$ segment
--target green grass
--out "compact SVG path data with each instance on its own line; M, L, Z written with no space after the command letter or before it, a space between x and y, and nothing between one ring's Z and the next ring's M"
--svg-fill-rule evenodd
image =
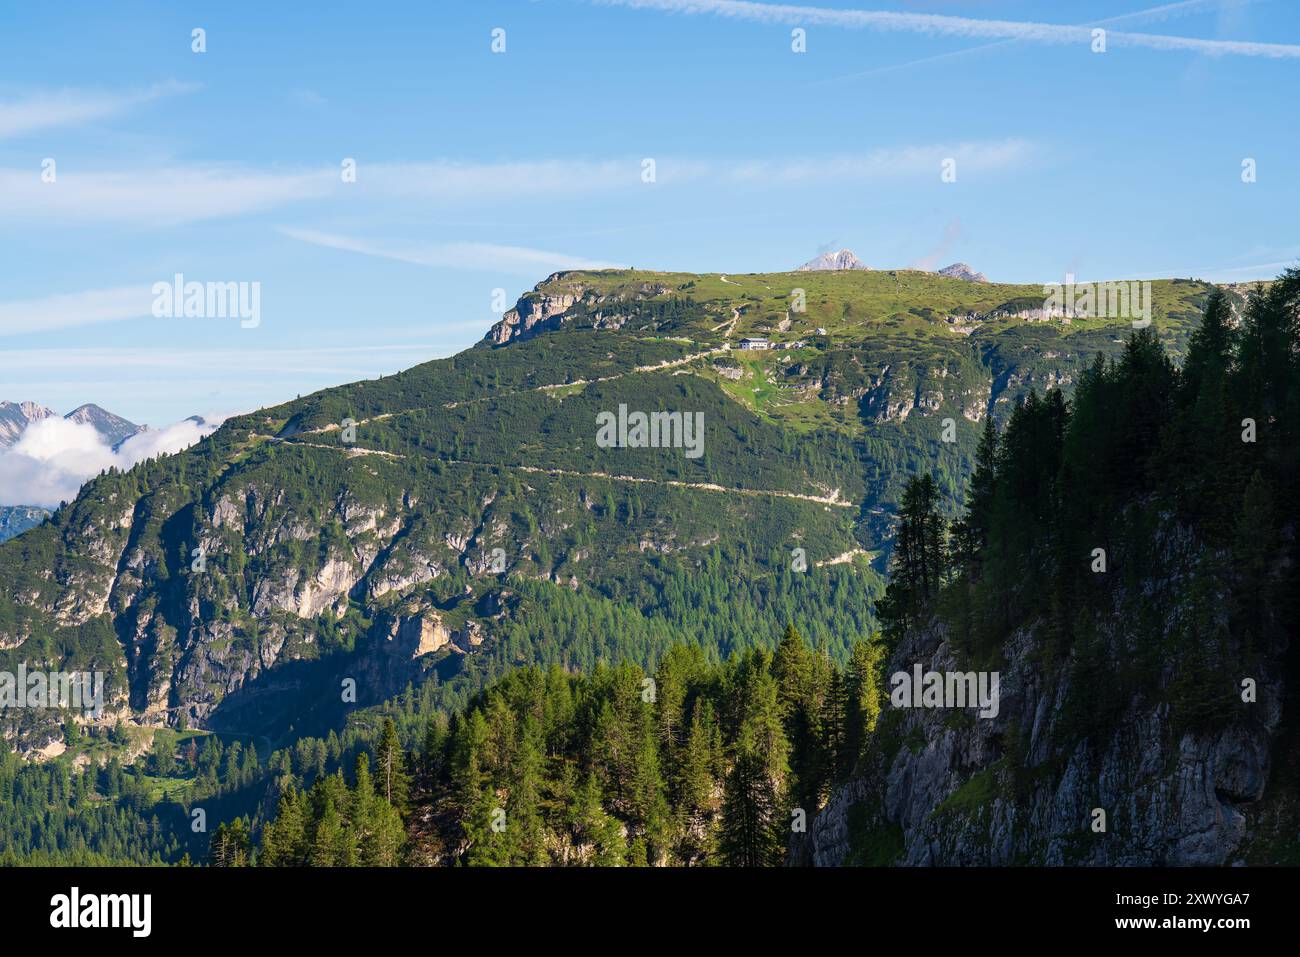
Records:
M1002 762L1000 761L976 773L945 799L933 812L934 816L948 814L967 817L976 815L991 804L1001 793L999 774Z

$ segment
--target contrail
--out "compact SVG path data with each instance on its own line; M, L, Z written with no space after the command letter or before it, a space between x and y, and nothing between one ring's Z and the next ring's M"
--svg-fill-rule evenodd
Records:
M597 4L691 15L706 14L742 21L800 26L811 25L997 40L1018 40L1049 44L1090 44L1092 39L1090 27L1020 21L990 20L944 15L830 8L753 2L749 0L590 0ZM1241 56L1275 58L1300 58L1300 45L1228 40L1209 40L1159 34L1108 31L1106 39L1109 46L1199 53L1211 56Z
M1008 39L943 53L812 82L810 86L824 85L897 71L915 66L952 59L1017 43L1019 39ZM1082 25L1089 28L1138 19L1161 19L1198 9L1219 6L1224 0L1181 0L1168 4L1090 22ZM1248 5L1253 0L1239 0L1239 5Z

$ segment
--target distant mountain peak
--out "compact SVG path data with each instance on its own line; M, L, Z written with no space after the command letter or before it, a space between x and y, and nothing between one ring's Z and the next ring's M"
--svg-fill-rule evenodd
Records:
M27 426L39 420L56 416L54 411L33 402L26 401L20 402L0 401L0 448L6 448L13 445Z
M92 403L86 403L64 416L67 420L92 426L108 445L115 446L130 436L141 431L141 427Z
M64 416L65 421L90 425L108 445L115 447L127 438L146 429L110 412L92 403L86 403ZM58 417L57 413L50 409L30 401L16 402L0 401L0 448L7 448L14 445L28 426L45 419Z
M824 253L797 268L795 271L871 270L871 268L856 257L850 249L842 249L836 252L830 252Z
M984 283L989 281L985 275L975 271L969 264L962 262L957 262L938 270L937 274L947 277L961 279L966 281Z

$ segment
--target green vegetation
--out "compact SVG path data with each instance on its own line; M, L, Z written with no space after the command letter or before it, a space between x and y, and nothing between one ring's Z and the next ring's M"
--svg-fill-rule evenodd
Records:
M781 863L792 835L823 805L833 783L851 774L882 706L878 648L864 642L854 646L847 669L839 669L790 626L773 649L760 646L713 664L695 645L671 645L651 676L636 666L597 666L587 674L531 667L515 670L450 718L430 717L419 749L411 818L417 821L407 859L427 863L483 865L595 864L772 865ZM382 772L371 781L363 763L350 790L340 773L319 777L306 796L291 783L275 818L263 828L261 849L241 856L215 843L213 856L270 863L320 863L312 848L335 845L340 831L351 829L343 851L328 851L330 863L367 863L366 827L327 823L328 813L347 823L358 794L376 794L382 807L405 803L385 795ZM386 721L376 770L385 768L385 743L395 741L395 724Z
M1016 406L1001 434L988 422L976 453L964 514L949 526L930 476L912 477L904 493L889 588L877 607L886 646L893 649L936 619L968 666L991 667L1003 659L1009 637L1028 628L1033 637L1037 679L1066 689L1056 737L1041 769L1008 767L1018 787L1086 742L1104 742L1134 710L1167 707L1171 736L1214 734L1233 724L1250 728L1257 718L1240 676L1272 675L1290 687L1300 677L1294 640L1282 655L1296 624L1295 528L1300 476L1300 350L1300 270L1293 270L1251 297L1238 326L1223 295L1212 295L1179 369L1148 328L1132 334L1118 360L1095 359L1068 402L1060 392L1031 393ZM993 797L992 766L973 776L939 810L969 814ZM897 753L896 743L881 742L883 752Z
M1192 281L1154 282L1154 326L1129 337L1124 320L1026 321L1003 308L1042 302L1041 288L974 284L909 271L719 277L626 272L563 273L534 295L578 294L572 309L526 336L235 418L188 451L99 476L43 524L0 546L0 670L37 666L106 672L111 702L176 729L90 727L74 734L66 713L0 715L13 738L35 748L67 737L68 751L41 764L0 764L5 860L256 863L779 863L798 807L811 817L868 752L889 757L925 742L879 708L882 657L938 614L966 661L997 662L1016 627L1036 625L1044 675L1069 675L1068 732L1056 752L1108 726L1132 699L1169 704L1178 730L1203 730L1241 712L1235 688L1220 676L1255 666L1294 620L1294 504L1297 500L1296 274L1290 273L1249 300L1239 329L1230 320L1231 301ZM595 446L595 414L619 407L704 413L706 453ZM902 834L863 818L853 840L858 862L896 859ZM1194 582L1186 592L1143 590L1155 568ZM753 353L723 348L750 334L772 338L778 348ZM211 815L213 840L190 830L188 812L201 802ZM773 623L798 622L808 641L791 632L772 649ZM860 557L866 551L892 564L892 584ZM1105 576L1089 569L1094 548L1106 550ZM1253 418L1258 441L1241 442L1242 419ZM339 700L344 678L356 681L356 701ZM807 311L793 312L792 289L805 289Z

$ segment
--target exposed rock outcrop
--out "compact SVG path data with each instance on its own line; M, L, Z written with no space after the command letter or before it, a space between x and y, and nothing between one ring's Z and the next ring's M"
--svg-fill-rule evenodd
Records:
M871 270L871 267L859 260L851 250L843 249L836 252L828 252L820 255L798 267L795 271Z
M1075 686L1074 651L1066 661L1045 665L1042 629L1032 626L1016 631L1004 644L998 714L988 719L971 710L887 707L857 777L836 790L794 852L794 861L832 867L848 863L963 866L1040 865L1226 865L1239 861L1251 806L1262 799L1270 774L1270 753L1282 714L1285 637L1278 636L1265 654L1266 667L1258 669L1257 703L1240 703L1226 716L1207 725L1187 724L1174 709L1179 698L1162 692L1179 679L1178 668L1166 661L1155 693L1133 695L1100 728L1079 717L1079 702L1094 706L1098 690ZM1187 612L1180 598L1197 569L1197 550L1176 530L1167 536L1165 572L1142 583L1145 600L1164 608L1168 630ZM972 668L957 657L943 627L936 623L904 640L885 667L886 677L919 663L925 671L950 672ZM1134 657L1125 615L1104 622L1104 654L1118 661ZM1104 812L1105 831L1097 830L1098 812Z

